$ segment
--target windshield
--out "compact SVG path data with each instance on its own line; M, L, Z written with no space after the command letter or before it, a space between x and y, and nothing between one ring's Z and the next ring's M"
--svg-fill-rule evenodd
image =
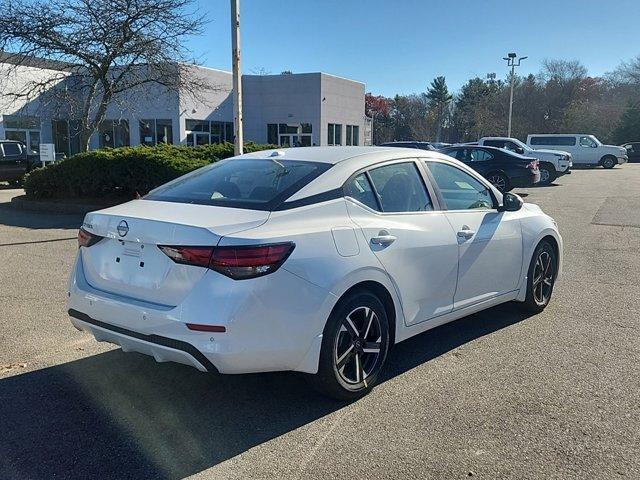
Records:
M601 146L603 145L595 136L591 135L589 135L589 139L590 138L595 142L597 146Z
M514 138L510 140L518 146L522 148L523 148L524 151L528 151L532 150L531 148L521 141L517 139Z
M331 164L315 162L274 159L228 159L202 168L157 188L148 194L144 199L149 200L212 205L260 210L271 210L329 168Z

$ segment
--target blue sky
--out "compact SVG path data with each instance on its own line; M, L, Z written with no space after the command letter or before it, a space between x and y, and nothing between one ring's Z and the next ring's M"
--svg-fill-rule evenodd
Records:
M510 50L527 57L519 74L537 73L544 58L579 59L593 75L600 75L615 68L622 61L640 55L639 23L640 15L640 0L515 0L511 1L431 0L241 0L242 73L253 73L260 69L275 74L287 69L297 73L320 71L365 82L367 91L388 96L424 91L433 77L444 74L451 90L456 90L469 78L495 72L500 79L506 75L504 57ZM200 12L211 19L203 36L191 38L187 46L197 60L209 67L230 70L230 5L228 0L198 0Z

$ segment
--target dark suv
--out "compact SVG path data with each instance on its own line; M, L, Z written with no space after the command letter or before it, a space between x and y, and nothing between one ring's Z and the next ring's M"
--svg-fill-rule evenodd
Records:
M11 183L18 183L26 173L33 168L32 161L28 155L26 146L20 142L12 140L0 140L0 181L7 181Z

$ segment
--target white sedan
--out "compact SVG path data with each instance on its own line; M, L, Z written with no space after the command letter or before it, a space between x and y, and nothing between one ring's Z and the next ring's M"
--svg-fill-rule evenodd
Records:
M392 345L432 328L504 302L515 301L536 312L546 308L562 264L562 240L554 220L535 205L523 203L518 195L502 193L464 164L434 151L373 147L309 147L251 153L215 163L159 187L141 199L88 214L78 234L79 249L69 285L68 309L72 324L102 340L120 345L122 349L152 355L158 362L171 361L190 365L200 370L229 374L286 370L305 372L313 385L332 396L348 400L366 394L376 383Z

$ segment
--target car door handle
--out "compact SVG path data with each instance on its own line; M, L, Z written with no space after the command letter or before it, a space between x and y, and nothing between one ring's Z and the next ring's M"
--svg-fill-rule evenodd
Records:
M395 241L397 237L390 234L385 230L381 230L377 236L371 238L371 243L378 245L385 246L389 245Z
M471 230L468 226L464 225L461 230L457 232L457 236L461 238L468 239L474 236L475 235L475 231Z

